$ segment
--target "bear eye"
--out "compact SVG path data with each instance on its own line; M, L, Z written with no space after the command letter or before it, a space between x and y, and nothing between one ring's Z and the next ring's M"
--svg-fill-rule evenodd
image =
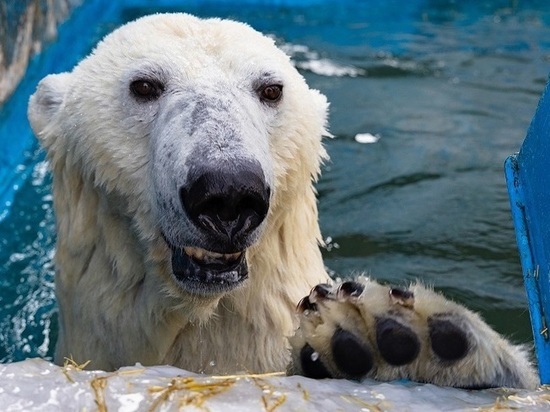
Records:
M275 103L279 101L282 97L283 86L279 84L270 84L263 87L260 91L260 98L264 101L270 103Z
M137 97L143 99L149 100L158 98L164 90L162 86L158 83L147 80L134 80L130 85L130 89L133 94Z

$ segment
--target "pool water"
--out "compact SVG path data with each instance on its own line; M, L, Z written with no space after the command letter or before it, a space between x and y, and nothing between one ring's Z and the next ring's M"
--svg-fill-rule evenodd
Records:
M420 279L482 314L495 328L517 342L531 342L530 325L503 172L504 159L519 148L547 78L550 65L550 3L546 1L358 1L309 1L307 6L265 6L246 2L238 7L212 2L188 2L189 6L152 8L147 0L119 2L117 6L98 0L76 10L73 19L89 22L93 11L99 22L76 37L70 22L60 29L60 41L72 46L59 51L54 44L33 60L26 78L0 114L3 125L16 124L17 135L9 137L16 143L27 140L10 182L13 195L0 212L0 361L9 362L35 356L51 357L56 334L57 316L53 288L55 233L50 179L43 153L30 137L23 106L49 63L52 71L67 70L105 34L122 23L154 11L186 11L202 16L230 17L245 22L273 37L291 56L311 86L321 90L331 100L331 131L336 137L325 142L331 157L318 184L321 226L328 245L324 252L327 267L339 278L364 272L394 285ZM377 137L368 145L355 135L367 133ZM52 52L65 56L68 49L75 53L63 59L51 58Z

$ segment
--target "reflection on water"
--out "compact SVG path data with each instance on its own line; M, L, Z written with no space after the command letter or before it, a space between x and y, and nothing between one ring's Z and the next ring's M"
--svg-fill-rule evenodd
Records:
M340 247L325 253L327 265L338 274L366 270L374 276L396 284L420 278L484 314L491 323L518 341L530 341L530 327L502 167L505 157L518 150L545 83L549 67L549 5L542 11L479 6L480 10L470 3L470 9L449 11L433 10L421 14L408 32L397 32L392 35L398 46L374 47L363 44L342 45L334 53L339 63L366 71L363 76L326 79L310 76L332 101L332 132L339 137L328 144L332 159L319 186L322 228ZM380 141L371 145L358 145L352 137L363 132L381 135Z
M10 215L0 223L0 307L0 360L4 361L25 359L30 356L46 356L52 353L55 338L56 322L53 284L54 272L52 259L54 254L54 219L52 206L51 181L43 155L37 151L28 155L28 162L20 166L18 172L29 174L14 201Z
M511 335L515 341L530 341L530 328L503 173L503 161L508 155L518 150L545 83L550 61L550 4L545 1L379 2L348 2L336 2L329 8L314 6L306 8L275 7L208 8L196 6L185 9L196 14L238 18L271 35L288 51L310 84L327 95L331 103L331 131L337 138L325 142L331 155L318 186L323 234L331 239L324 253L327 266L340 278L363 272L397 285L419 278L482 313L500 331ZM43 174L42 154L31 153L18 172L30 175L14 200L10 216L0 223L0 308L1 312L0 359L4 361L45 354L55 336L55 315L51 261L54 240L49 177ZM354 138L362 132L381 137L375 144L360 144ZM119 21L127 21L153 9L126 9ZM119 22L109 21L102 24L105 33Z

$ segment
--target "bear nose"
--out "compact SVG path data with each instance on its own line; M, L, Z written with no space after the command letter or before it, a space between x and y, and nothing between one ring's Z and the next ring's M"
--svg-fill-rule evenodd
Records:
M180 198L184 209L190 218L196 225L209 232L227 237L229 241L239 243L259 226L265 218L269 209L270 190L265 180L261 166L256 162L246 162L239 165L233 163L224 169L219 167L213 168L204 167L194 169L190 174L191 178L189 183L180 188Z

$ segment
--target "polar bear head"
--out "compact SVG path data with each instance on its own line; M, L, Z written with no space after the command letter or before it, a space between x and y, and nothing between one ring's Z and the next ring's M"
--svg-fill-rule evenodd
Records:
M283 52L276 48L273 41L244 24L218 19L203 20L184 14L159 14L139 19L116 30L105 38L92 53L69 73L50 75L41 81L29 104L29 116L33 130L48 153L53 171L59 236L74 239L73 247L83 238L91 237L75 218L66 226L60 214L77 215L75 208L83 207L70 192L80 185L94 190L96 214L107 213L125 222L122 235L103 232L105 238L136 236L146 257L153 245L164 250L167 269L173 282L185 292L206 296L223 293L240 285L248 276L247 250L259 243L269 230L275 231L277 216L293 213L294 204L312 196L312 179L316 178L324 151L320 142L325 130L327 103L323 95L309 88ZM307 219L317 222L316 206L314 210L294 220ZM61 175L79 176L61 182Z

